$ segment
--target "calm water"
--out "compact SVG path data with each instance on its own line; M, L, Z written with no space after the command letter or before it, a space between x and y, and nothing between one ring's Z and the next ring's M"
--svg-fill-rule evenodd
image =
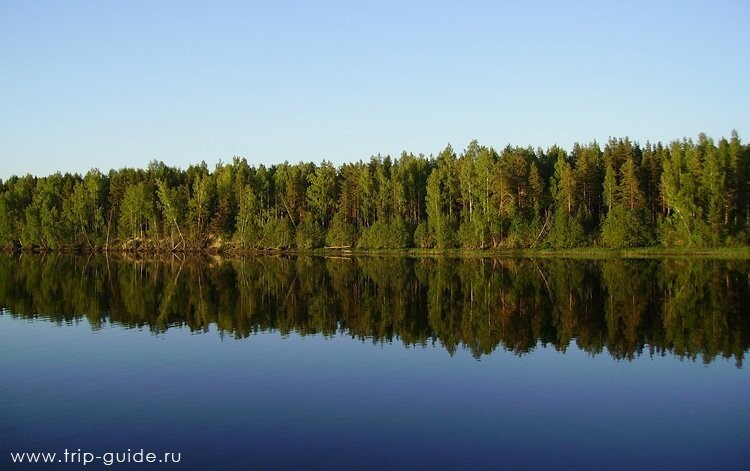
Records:
M240 260L165 258L161 260L62 256L0 257L0 469L14 469L9 452L82 450L98 454L135 450L182 453L179 468L459 468L536 467L612 469L638 467L747 469L750 464L750 377L744 363L750 340L750 262L703 260L587 261L575 260L469 260L381 258L338 259L265 257Z

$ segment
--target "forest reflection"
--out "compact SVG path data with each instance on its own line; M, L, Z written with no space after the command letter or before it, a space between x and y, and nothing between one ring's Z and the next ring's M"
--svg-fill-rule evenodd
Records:
M616 359L632 359L642 355L671 355L709 363L717 357L733 358L740 368L750 340L750 318L745 311L750 303L750 262L700 259L598 260L544 259L475 259L368 257L342 258L263 256L237 259L164 257L139 259L119 257L58 255L0 255L0 307L5 315L45 319L62 324L85 318L96 329L106 322L129 327L146 327L157 334L175 326L186 326L195 331L208 331L213 324L222 336L245 338L258 331L349 336L377 343L399 341L406 345L440 344L451 354L464 347L477 358L501 348L522 355L541 345L551 345L562 353L572 344L590 354L606 352Z

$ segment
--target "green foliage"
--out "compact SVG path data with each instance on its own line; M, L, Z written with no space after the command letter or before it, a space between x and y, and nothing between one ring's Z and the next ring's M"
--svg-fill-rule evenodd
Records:
M555 210L547 240L552 247L557 248L577 247L583 245L585 238L584 228L582 222L583 217L578 208L579 201L576 189L576 179L572 168L565 158L559 158L555 164L555 173L551 183L552 195L555 200Z
M523 248L532 246L542 228L541 214L535 213L530 217L524 214L519 213L514 215L510 222L510 226L508 232L508 236L505 244L509 247L519 248Z
M407 225L403 220L398 219L392 222L378 221L370 227L363 230L358 243L358 248L369 249L404 248L411 246L411 239L409 229Z
M162 180L157 180L157 194L160 208L165 229L169 231L170 243L174 249L176 246L174 240L176 238L175 233L179 236L180 242L184 247L187 243L180 227L185 225L184 219L187 212L188 200L188 196L186 187L182 186L175 188L171 188Z
M555 173L553 177L551 185L552 195L555 200L556 211L570 218L575 214L578 206L578 201L576 189L576 182L575 175L571 166L564 158L559 158L555 164Z
M456 157L451 147L449 146L438 155L436 167L430 174L427 180L426 207L430 234L434 238L436 247L440 249L454 247L457 241L455 232L460 211L459 206L459 184L456 172Z
M534 210L538 213L540 208L542 208L545 204L545 192L546 186L537 166L536 162L532 162L530 167L529 176L529 187L531 203Z
M606 246L619 248L643 246L654 244L653 229L646 217L645 197L642 191L638 177L638 168L630 156L621 166L620 170L621 174L620 182L613 196L611 193L605 195L609 209L607 215L602 224L602 241ZM605 191L611 192L610 182L605 182ZM612 167L608 166L607 170L608 176Z
M241 190L239 201L239 208L237 220L237 231L235 234L235 239L242 248L257 248L262 236L262 227L263 225L261 201L254 188L248 185Z
M572 216L568 216L565 209L556 211L553 217L550 230L546 241L554 248L564 248L579 247L585 244L585 235L581 219L580 214L576 214Z
M457 235L453 228L454 224L453 222L454 218L440 218L433 228L432 237L434 237L435 243L435 247L438 248L443 249L456 247L457 243Z
M122 203L119 224L120 236L124 238L142 238L147 235L151 235L156 229L156 204L153 191L149 186L142 182L135 185L128 187L124 195Z
M483 249L505 247L576 247L591 243L625 247L659 244L670 247L694 247L748 244L750 240L750 150L734 131L730 139L713 140L701 134L696 142L686 139L665 145L647 143L643 147L629 139L610 139L602 150L596 142L574 145L570 154L555 145L545 150L507 146L499 153L473 140L459 156L449 144L436 157L404 152L396 159L380 156L336 167L329 162L250 166L246 160L237 157L210 170L204 162L184 171L153 160L146 169L123 168L104 175L93 169L84 176L57 173L44 178L12 177L0 183L0 247L49 250L185 250L222 249L226 240L234 250L305 249L324 246L376 248L421 247Z
M421 221L417 226L414 233L414 245L419 248L430 248L434 247L436 243L434 237L430 234L427 223L425 221Z
M105 185L105 179L98 170L89 171L84 179L76 184L70 199L65 203L70 203L67 212L69 223L74 229L76 236L84 240L90 249L100 244L105 225L104 215Z
M35 188L32 201L25 209L25 223L21 233L21 242L24 247L31 248L36 246L45 249L58 249L70 243L72 231L67 220L62 217L63 203L65 197L69 196L72 180L70 175L63 176L58 173L47 177L39 179Z
M317 168L314 173L308 176L309 185L306 194L307 202L315 223L323 227L328 227L331 217L334 212L337 195L336 168L329 162L323 162L323 164Z
M646 222L644 210L631 210L624 205L618 204L609 212L602 225L602 240L605 245L609 247L621 248L647 246L654 244L653 236Z
M337 213L332 220L330 229L327 232L325 241L327 246L332 247L350 247L354 246L356 237L356 229L354 225L346 220L340 213Z
M11 247L15 241L15 237L14 222L9 205L4 193L0 197L0 247Z
M297 248L303 250L307 250L324 246L325 236L325 232L317 223L309 219L304 219L297 227L295 234L295 243Z
M457 235L460 246L464 248L483 249L490 245L491 233L491 229L486 218L482 214L475 212L473 216L463 222L460 227Z
M604 182L602 181L604 165L602 153L599 148L598 144L595 142L589 145L575 144L571 157L575 164L574 170L576 190L583 217L585 230L590 231L599 223Z
M238 161L231 165L225 165L220 162L217 166L212 176L215 181L216 195L216 207L212 215L211 222L212 230L221 235L229 235L234 232L237 212L238 208L238 198L235 185L236 181L236 169Z
M616 198L617 188L617 184L616 173L614 169L611 165L608 165L606 169L603 185L603 197L604 203L608 211L612 209L615 204Z
M711 238L707 231L707 227L700 221L693 221L687 220L674 213L662 218L657 225L657 230L660 243L666 247L699 247L708 245L707 241Z
M288 218L272 219L264 226L262 239L259 244L260 248L271 249L285 249L293 247L295 239L295 229L291 221Z
M217 192L215 179L207 175L199 175L194 181L192 195L189 199L188 207L192 238L195 242L199 243L204 239L211 216L216 209ZM244 230L237 230L241 238L245 236ZM240 208L243 203L242 199L244 195L240 195Z
M672 246L701 246L706 244L710 238L705 218L706 211L701 198L700 176L702 172L702 164L699 153L692 141L685 140L681 142L674 141L670 147L670 152L664 162L664 168L661 180L663 198L669 211L662 221L660 231L662 243Z
M3 202L2 222L0 222L0 231L5 239L4 245L8 247L20 244L22 231L25 225L25 210L30 204L33 198L33 193L35 185L35 179L29 175L21 178L15 177L11 177L4 185L5 189L0 198Z

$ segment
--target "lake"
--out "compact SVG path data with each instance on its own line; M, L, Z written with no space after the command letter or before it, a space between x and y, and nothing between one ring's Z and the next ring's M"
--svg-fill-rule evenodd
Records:
M82 467L84 455L93 459L86 467L136 468L140 450L166 462L165 453L179 454L179 463L162 466L188 469L305 468L611 468L738 469L750 466L750 375L743 361L750 345L750 261L675 258L627 260L268 256L247 258L32 255L0 255L0 469L22 469L10 453L44 452ZM38 462L27 469L47 469Z

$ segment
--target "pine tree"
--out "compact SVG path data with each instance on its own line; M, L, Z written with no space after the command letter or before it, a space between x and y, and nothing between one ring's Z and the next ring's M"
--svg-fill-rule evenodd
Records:
M576 189L575 177L572 168L565 158L559 158L555 164L555 174L553 178L552 191L555 202L555 211L548 239L549 243L554 247L575 247L582 244L585 236L580 215L577 210Z
M324 161L314 172L308 176L309 185L307 189L306 195L308 206L312 215L312 219L313 223L317 224L322 228L327 228L331 220L336 209L336 204L338 197L337 179L335 167L329 162Z
M653 227L648 224L646 216L645 199L638 176L639 172L633 157L629 157L621 166L620 170L621 176L614 199L610 196L604 196L610 201L608 205L610 209L602 225L602 240L605 245L612 247L631 247L647 245L653 243ZM612 167L608 166L608 175L612 175ZM606 183L604 187L610 187ZM608 192L612 188L607 188Z

